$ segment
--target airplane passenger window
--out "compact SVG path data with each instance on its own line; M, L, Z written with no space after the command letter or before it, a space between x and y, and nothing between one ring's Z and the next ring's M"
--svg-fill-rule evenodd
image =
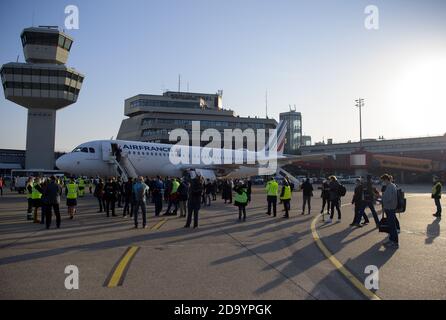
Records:
M89 150L90 153L95 153L95 149L90 147Z

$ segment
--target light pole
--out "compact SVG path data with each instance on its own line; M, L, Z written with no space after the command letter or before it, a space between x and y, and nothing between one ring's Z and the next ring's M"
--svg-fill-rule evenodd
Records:
M355 106L360 109L359 110L360 130L360 147L362 150L363 145L362 144L362 107L364 107L364 99L362 98L360 98L355 100L356 103Z

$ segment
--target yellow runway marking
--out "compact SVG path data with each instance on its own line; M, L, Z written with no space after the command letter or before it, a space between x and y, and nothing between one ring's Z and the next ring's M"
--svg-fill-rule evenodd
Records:
M159 228L169 220L166 218L162 220L158 222L158 223L151 227L151 230L156 230L161 229Z
M105 286L109 288L113 288L117 286L121 286L123 284L125 276L132 260L136 254L139 249L136 245L128 248L124 254L118 262L113 269L111 274L105 282Z
M320 216L316 216L313 220L311 224L311 229L313 238L320 249L325 256L335 267L344 277L366 297L371 300L381 300L381 298L371 291L366 288L361 281L354 276L350 271L346 269L343 265L328 249L324 244L320 238L316 228L316 224L319 217Z

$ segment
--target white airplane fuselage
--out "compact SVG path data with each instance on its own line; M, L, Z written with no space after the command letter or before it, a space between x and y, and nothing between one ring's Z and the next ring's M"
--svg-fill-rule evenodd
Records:
M235 159L225 155L235 156L233 150L223 149L213 149L198 147L181 146L181 155L188 149L189 155L188 164L182 164L175 161L179 159L171 150L174 145L153 143L117 140L98 140L84 143L75 148L73 151L62 156L56 161L56 166L61 170L68 173L76 175L97 176L107 177L116 175L116 168L110 160L112 152L112 144L114 144L122 150L122 156L129 160L135 171L138 176L169 176L182 177L186 169L206 171L212 171L216 177L247 177L257 175L259 171L258 167L238 165L233 168L220 170L213 165L206 161L206 156L196 156L201 155L203 150L212 150L212 154L221 154L220 163L230 163ZM235 158L239 163L243 163L243 158L256 159L257 152L243 150L245 151L239 151Z

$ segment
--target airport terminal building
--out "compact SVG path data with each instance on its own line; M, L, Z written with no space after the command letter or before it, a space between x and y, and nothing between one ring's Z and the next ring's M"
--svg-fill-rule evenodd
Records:
M362 145L358 142L337 143L333 144L331 138L329 143L321 143L311 146L302 146L301 151L303 155L317 154L329 154L335 156L327 158L323 163L301 163L300 167L306 169L315 174L319 172L342 174L357 174L359 172L367 172L377 175L390 172L401 182L427 182L431 180L433 173L446 179L446 134L442 136L423 137L400 139L367 139L363 140Z
M146 142L169 143L169 134L171 130L179 128L185 129L191 137L192 131L192 121L200 121L200 131L202 132L209 128L217 129L223 136L224 129L239 129L244 130L250 128L255 132L259 129L265 129L267 134L269 129L274 129L277 125L276 120L256 117L243 117L237 116L233 110L224 109L222 105L222 92L212 94L168 91L160 95L140 94L132 97L125 100L124 113L128 118L122 121L117 138L121 140L143 141ZM205 145L209 142L202 142L201 145ZM225 145L222 140L222 147Z

